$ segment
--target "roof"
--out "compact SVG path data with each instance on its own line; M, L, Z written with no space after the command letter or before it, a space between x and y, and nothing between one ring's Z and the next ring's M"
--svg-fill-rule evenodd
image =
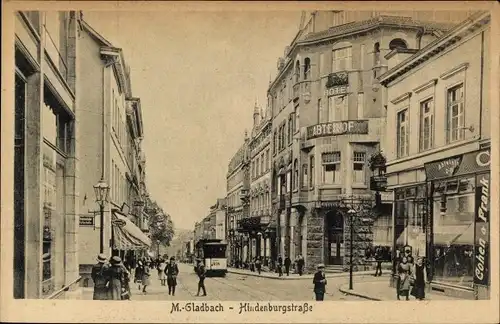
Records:
M466 35L480 28L486 24L488 24L491 18L489 13L482 11L474 14L456 26L441 37L432 42L425 47L395 66L379 77L379 79L382 85L386 85L400 76L426 61L462 39Z

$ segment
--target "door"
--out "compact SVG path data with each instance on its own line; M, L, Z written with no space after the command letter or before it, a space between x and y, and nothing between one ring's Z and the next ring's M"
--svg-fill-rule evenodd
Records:
M341 213L332 213L327 214L328 240L328 245L327 249L328 253L327 257L326 262L331 265L342 265L343 261L344 252L343 229L343 217Z

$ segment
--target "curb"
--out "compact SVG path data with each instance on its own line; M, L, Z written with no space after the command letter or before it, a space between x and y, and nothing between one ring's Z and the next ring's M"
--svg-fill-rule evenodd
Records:
M350 289L344 289L341 287L339 287L338 290L342 293L348 295L354 296L365 299L373 301L382 301L382 299L380 299L357 293L350 291L348 290Z
M243 273L236 271L234 271L229 269L228 268L227 273L229 273L246 276L250 276L277 280L311 280L314 278L312 277L304 277L306 276L298 277L293 277L281 276L283 277L264 275L260 275L256 273ZM326 278L330 279L335 278L342 278L349 277L349 273L348 272L346 273L342 272L342 273L326 275ZM353 273L353 276L370 276L370 274L368 273Z

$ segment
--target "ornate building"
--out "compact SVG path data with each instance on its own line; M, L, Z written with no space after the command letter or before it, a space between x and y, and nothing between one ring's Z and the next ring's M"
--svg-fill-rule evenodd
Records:
M248 235L246 235L239 229L238 224L240 224L242 219L247 219L249 215L249 190L250 186L249 177L249 161L248 144L249 140L246 131L244 142L230 161L228 165L227 180L227 187L226 206L227 210L226 219L226 238L228 245L228 265L234 265L236 261L246 261L248 256Z
M449 23L423 22L417 19L434 16L430 12L372 12L315 11L304 21L296 36L285 50L284 56L278 60L278 74L268 88L268 99L272 114L273 149L272 176L273 215L278 225L278 252L293 259L300 253L304 256L307 269L311 270L320 262L340 270L348 268L351 241L356 265L361 264L365 249L373 244L391 246L391 200L389 195L383 193L375 211L374 194L370 189L369 157L382 150L380 143L385 123L385 103L378 77L387 70L386 54L396 48L406 50L423 48L454 25ZM347 212L351 209L356 209L358 218L365 221L356 223L356 230L351 240ZM434 14L436 22L465 19L464 15L441 17Z

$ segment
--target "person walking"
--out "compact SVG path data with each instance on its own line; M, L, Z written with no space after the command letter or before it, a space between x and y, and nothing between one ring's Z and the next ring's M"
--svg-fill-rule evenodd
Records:
M291 259L287 256L284 261L286 275L289 276L290 269L291 263Z
M145 294L147 294L147 290L146 289L149 284L150 286L151 267L150 269L151 264L150 261L146 261L142 277L142 283L143 287L142 292Z
M128 273L123 265L120 256L113 256L110 261L111 266L109 268L109 287L108 294L110 300L122 300L122 296L124 284L128 279Z
M97 257L97 262L92 268L91 275L94 285L93 300L108 300L108 290L107 285L109 281L108 265L106 263L106 256L103 254L99 254Z
M260 257L257 257L255 262L255 266L257 271L260 276L261 273L261 269L262 265L261 262Z
M167 264L165 260L161 259L159 262L157 269L158 271L158 279L160 280L161 286L165 286L166 277L165 272L165 271Z
M314 275L313 281L314 287L314 291L316 299L316 301L323 301L324 299L324 295L326 291L326 286L327 282L324 270L325 266L322 264L318 264L317 267L317 271Z
M142 276L143 278L144 271L144 267L143 262L139 260L135 269L134 278L134 283L138 284L138 290L141 290Z
M382 269L381 265L383 260L382 249L379 247L377 247L375 254L376 267L376 271L374 275L375 276L382 276Z
M399 266L399 283L397 299L400 300L400 296L405 296L407 301L409 300L410 281L411 267L406 256L404 256L400 265Z
M300 253L297 259L297 264L298 272L299 276L302 276L303 272L304 264L305 263L304 260L303 256Z
M167 277L167 282L169 293L169 295L175 296L175 289L177 284L177 280L176 280L178 273L179 275L179 270L174 257L170 257L170 263L167 264L164 271Z
M425 290L426 282L428 282L427 274L425 265L423 261L423 257L418 257L415 264L413 268L412 275L414 279L414 285L412 290L412 294L417 300L421 300L425 299Z
M195 296L199 296L200 294L200 290L203 290L203 296L207 296L205 287L204 282L204 281L206 277L206 271L205 266L201 263L198 268L198 273L197 273L199 278L197 295Z
M283 260L281 256L282 255L279 255L277 261L277 265L276 265L279 277L283 276L283 268L282 270L283 264Z

